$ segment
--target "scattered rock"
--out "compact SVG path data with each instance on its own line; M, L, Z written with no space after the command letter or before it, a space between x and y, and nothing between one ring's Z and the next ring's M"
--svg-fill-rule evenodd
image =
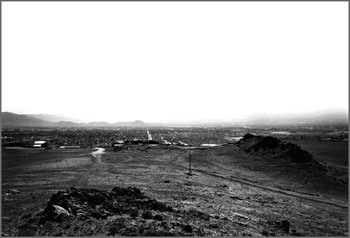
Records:
M273 225L277 228L278 228L287 233L289 233L290 226L290 222L286 220L281 220L283 221L269 221L268 224Z
M114 235L119 233L119 231L123 229L125 226L125 224L123 220L119 220L115 222L112 224L113 225L109 227L109 231L108 235L113 235L114 237Z
M125 236L137 236L138 234L138 228L133 226L128 226L120 230L120 235Z
M215 229L219 228L219 225L216 223L211 223L210 222L209 227Z
M7 193L12 194L19 194L20 192L20 191L15 189L11 189L7 191Z
M281 224L281 228L284 232L289 233L290 224L289 221L285 220L282 220Z
M243 200L243 199L237 196L230 196L231 199L238 200Z
M292 229L290 233L292 236L301 236L303 235L295 230L297 229Z
M61 222L65 219L71 215L66 209L58 205L49 205L44 211L45 214L44 215L42 221L46 221L49 220L54 221Z
M138 210L134 209L135 210L130 210L130 211L129 215L134 218L137 217L138 217Z
M157 214L153 217L154 220L161 221L163 220L163 217L161 215Z
M186 233L192 233L193 229L192 230L192 226L187 224L187 225L184 226L183 229Z
M185 182L184 185L187 186L192 186L194 185L190 182Z
M147 211L144 212L141 217L144 219L152 219L153 215L152 217L152 212L147 210Z
M110 235L137 236L196 236L226 234L223 229L229 229L222 225L228 222L223 220L221 214L213 223L209 225L210 215L206 213L194 209L184 210L176 210L164 203L151 198L145 195L137 188L131 187L126 188L114 187L111 192L94 189L82 188L71 188L64 191L60 191L52 195L45 208L40 212L24 215L21 220L22 224L18 228L18 234L25 236L51 236L56 235L69 236L78 234L89 236L106 234Z
M162 211L170 211L168 212L172 211L172 208L171 207L166 205L163 203L159 202L155 200L153 200L149 203L148 207L153 210Z
M210 215L203 212L192 209L191 209L187 211L185 211L185 213L186 215L192 218L199 218L203 220L208 221L210 220Z

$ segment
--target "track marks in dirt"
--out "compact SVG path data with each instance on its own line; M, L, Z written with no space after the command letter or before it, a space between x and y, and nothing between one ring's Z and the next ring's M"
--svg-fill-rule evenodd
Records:
M339 201L335 202L330 202L323 200L317 199L313 196L306 195L301 193L284 190L278 188L265 186L250 182L251 181L244 180L240 178L232 176L228 177L217 174L216 174L202 170L197 170L197 169L193 171L195 171L226 180L236 182L247 185L253 187L269 191L280 194L298 198L314 202L328 205L343 209L348 209L348 206L344 204L340 204L340 202Z
M229 181L239 183L248 186L256 188L275 193L290 197L292 197L309 201L314 202L320 205L326 205L338 208L339 209L348 209L348 205L343 202L336 200L331 200L327 198L321 198L323 197L311 194L307 194L300 192L287 190L280 188L263 185L242 176L236 176L232 175L234 171L231 171L231 173L227 173L230 175L222 175L219 171L221 166L216 166L211 167L207 164L203 162L199 163L195 160L193 161L192 170L194 172L200 173L218 178L219 178L225 181ZM168 157L167 164L171 166L186 170L188 169L188 153L181 153ZM229 167L223 167L224 171ZM215 163L211 163L211 165L215 165ZM209 160L206 157L205 160Z

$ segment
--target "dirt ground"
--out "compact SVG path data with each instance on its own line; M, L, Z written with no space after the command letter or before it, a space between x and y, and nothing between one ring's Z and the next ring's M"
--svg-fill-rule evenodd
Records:
M18 228L23 222L23 216L43 211L50 197L58 191L72 187L81 188L95 188L109 191L115 187L124 187L133 186L138 188L148 196L175 208L186 210L194 209L208 214L212 217L226 221L227 230L213 225L206 233L212 236L292 236L348 236L348 185L339 183L310 167L277 161L272 158L253 155L243 151L235 145L227 145L222 147L211 148L204 150L189 150L164 146L154 147L135 147L117 152L107 150L104 154L91 154L91 150L81 150L62 153L61 151L31 151L29 156L25 150L3 150L2 185L2 234L13 236L18 235ZM290 231L287 233L278 228L275 224L284 220L290 222ZM189 158L191 152L192 175L189 175ZM107 235L107 231L100 230L95 235ZM18 164L10 161L16 158L20 158Z

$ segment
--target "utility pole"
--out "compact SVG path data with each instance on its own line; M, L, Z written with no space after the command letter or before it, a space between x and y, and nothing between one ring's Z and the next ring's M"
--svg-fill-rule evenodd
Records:
M191 176L192 175L191 164L191 151L189 151L189 175Z

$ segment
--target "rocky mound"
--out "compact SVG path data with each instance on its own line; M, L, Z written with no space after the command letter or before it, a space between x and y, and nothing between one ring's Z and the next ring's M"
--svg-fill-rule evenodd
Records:
M292 143L282 141L277 138L269 136L258 136L247 133L241 140L237 142L237 145L245 151L250 153L254 153L258 154L263 155L269 154L274 156L274 157L286 159L290 162L299 163L307 163L313 161L313 157L307 151L303 150L298 146Z
M143 236L199 236L210 235L211 224L207 221L212 221L223 224L228 221L211 218L208 214L195 210L177 210L163 203L144 195L140 190L134 187L122 188L116 187L110 192L97 190L97 189L72 188L65 191L60 191L52 196L44 210L33 215L29 214L22 217L22 225L18 227L19 232L18 236L51 236L55 235L74 236L108 235Z
M337 184L337 183L344 184L348 184L348 171L336 167L331 164L320 161L315 158L309 153L306 151L301 149L299 146L289 142L284 142L277 138L269 136L257 136L248 133L240 140L235 144L246 152L254 155L271 157L282 164L285 162L292 163L303 167L291 167L286 171L283 172L284 175L287 175L291 178L302 180L303 179L307 181L307 183L311 183L311 181L316 181L320 184L324 183L324 185L329 182L321 179L326 177ZM275 164L270 159L268 164Z
M165 211L172 211L172 208L162 203L148 197L141 193L140 189L129 187L131 188L123 188L115 187L111 192L101 191L94 189L78 189L72 188L67 191L61 191L52 196L45 209L42 215L40 222L43 223L50 220L53 221L61 221L66 215L76 217L79 219L84 219L89 217L93 217L97 219L104 219L115 214L128 214L132 215L137 213L141 210L154 210L162 212Z

